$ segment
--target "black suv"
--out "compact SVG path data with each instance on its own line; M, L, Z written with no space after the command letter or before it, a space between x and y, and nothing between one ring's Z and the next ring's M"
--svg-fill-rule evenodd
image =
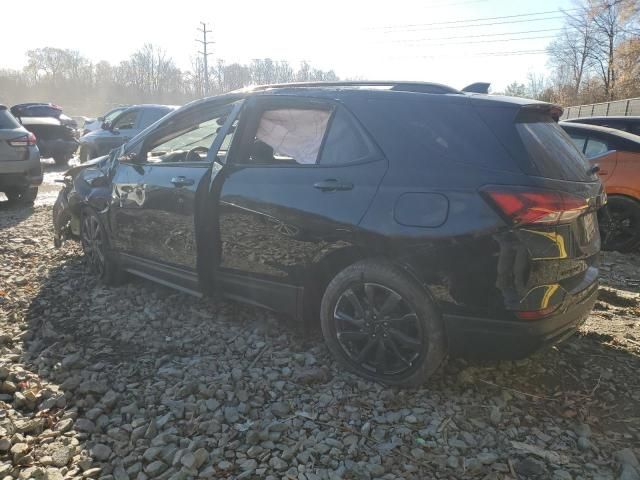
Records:
M67 236L79 236L89 265L106 283L118 282L129 272L193 294L218 294L285 313L304 321L319 319L328 347L340 363L366 378L399 385L419 384L439 367L447 353L518 358L570 336L589 314L597 294L599 240L596 210L604 201L602 186L585 159L554 120L562 111L554 105L521 99L466 93L439 84L390 82L269 85L197 101L175 111L108 156L70 170L54 211L57 244Z

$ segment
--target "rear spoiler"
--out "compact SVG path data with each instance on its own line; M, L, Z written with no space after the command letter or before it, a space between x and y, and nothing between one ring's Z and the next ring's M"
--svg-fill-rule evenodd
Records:
M462 91L463 92L469 93L488 94L489 92L490 83L484 82L477 82L469 85L463 88Z
M540 103L535 103L523 105L520 110L521 113L534 112L548 113L552 117L555 122L558 122L563 112L563 109L560 105L542 102L538 102Z

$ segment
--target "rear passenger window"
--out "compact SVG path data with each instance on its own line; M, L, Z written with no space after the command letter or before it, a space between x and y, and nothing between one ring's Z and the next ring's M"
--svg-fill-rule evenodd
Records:
M344 164L360 160L368 156L371 151L370 146L357 124L353 120L344 109L339 108L335 113L330 125L328 134L323 147L319 164Z
M585 151L585 156L588 158L592 158L607 152L609 149L607 143L601 140L593 138L588 138Z
M261 115L250 154L250 162L256 164L285 164L289 163L307 165L316 164L332 110L324 109L283 108L279 109L265 110Z

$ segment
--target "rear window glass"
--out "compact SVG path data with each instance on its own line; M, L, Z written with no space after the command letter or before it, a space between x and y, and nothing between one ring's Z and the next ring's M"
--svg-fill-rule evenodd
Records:
M0 110L0 129L14 129L20 127L19 122L11 115L9 111L5 110Z
M576 181L589 181L594 178L589 172L590 166L584 155L578 150L572 140L550 116L540 113L527 113L521 116L516 124L517 131L528 156L531 168L531 174L548 178Z

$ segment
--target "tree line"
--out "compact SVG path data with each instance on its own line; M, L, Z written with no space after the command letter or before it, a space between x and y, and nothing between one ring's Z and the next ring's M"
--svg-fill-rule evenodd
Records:
M547 76L530 73L526 83L515 82L506 87L505 94L527 97L558 103L566 106L595 103L640 96L640 2L636 0L575 0L572 8L564 10L564 24L560 32L547 48L549 72Z
M296 68L287 62L268 59L256 59L247 64L229 63L219 60L209 67L207 83L201 59L194 59L191 69L181 70L163 48L150 44L146 44L116 66L105 61L93 62L76 50L47 47L27 51L27 65L22 70L0 69L0 103L11 105L22 102L37 101L53 102L62 106L68 114L96 116L114 106L125 104L154 103L182 105L193 99L225 92L256 84L279 83L301 81L338 80L334 70L325 71L303 62Z

